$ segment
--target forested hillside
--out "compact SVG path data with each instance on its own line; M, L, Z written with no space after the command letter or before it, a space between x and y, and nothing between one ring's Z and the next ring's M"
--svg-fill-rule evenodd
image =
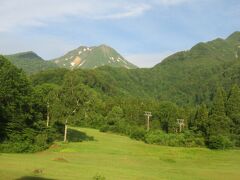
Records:
M191 49L187 51L177 53L167 58L161 63L150 69L132 69L104 67L91 70L76 70L70 71L62 69L55 71L52 70L40 73L32 76L32 82L38 88L44 88L55 85L55 89L50 96L46 95L52 103L51 108L52 119L62 119L63 122L68 116L71 123L75 125L99 128L103 131L111 131L129 135L134 138L143 140L149 143L177 146L201 146L206 145L212 148L223 148L235 146L239 146L239 126L240 122L239 115L240 110L238 104L240 97L240 92L239 88L240 82L240 61L239 57L240 47L240 32L235 32L225 40L219 39L205 43L199 43ZM151 132L146 132L146 118L143 111L151 111L152 115ZM184 119L184 133L179 133L181 130L177 119Z
M24 71L29 74L31 74L45 70L51 69L55 69L58 67L53 62L47 61L44 60L35 53L30 51L31 52L16 53L18 54L8 55L4 56L12 63L16 66Z
M92 70L78 70L71 72L79 77L79 81L95 89L101 90L106 94L130 96L133 97L150 98L160 100L172 101L180 105L195 105L204 102L208 104L211 102L213 94L217 87L224 87L225 90L229 90L234 83L240 85L239 73L240 71L240 32L235 32L225 40L221 39L217 39L206 43L199 43L191 49L187 51L177 53L170 56L162 62L154 67L149 69L134 69L128 70L124 68L117 68L103 67ZM50 78L47 71L33 77L34 83L38 83L39 79L46 79L43 81L54 82L55 76L51 77ZM49 71L50 75L54 71ZM61 69L58 73L62 74Z

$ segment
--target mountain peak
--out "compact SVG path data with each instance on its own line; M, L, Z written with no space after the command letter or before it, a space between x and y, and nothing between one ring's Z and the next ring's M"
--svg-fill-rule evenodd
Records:
M55 59L53 60L58 66L72 69L79 68L84 68L91 69L103 66L122 67L129 68L127 69L137 68L137 67L129 62L114 49L108 45L102 44L103 45L89 47L85 46L81 46L78 48L69 52L63 56Z

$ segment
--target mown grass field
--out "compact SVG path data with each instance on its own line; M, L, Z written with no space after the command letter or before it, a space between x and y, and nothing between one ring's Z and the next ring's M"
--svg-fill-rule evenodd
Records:
M92 129L78 128L81 132L85 132L88 136L92 136L94 140L90 138L86 137L89 141L66 143L68 144L58 143L46 151L32 154L0 154L0 179L4 180L13 179L29 179L33 178L37 179L72 179L76 180L87 179L93 179L97 174L103 176L108 180L114 179L125 180L147 180L170 179L217 179L215 180L225 179L229 180L234 179L240 179L240 151L236 150L222 151L214 151L203 148L176 148L145 144L141 142L129 139L128 137L105 133L100 132Z

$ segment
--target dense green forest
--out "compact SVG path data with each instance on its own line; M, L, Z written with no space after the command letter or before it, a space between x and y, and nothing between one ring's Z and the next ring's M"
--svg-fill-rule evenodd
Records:
M14 66L6 59L0 55L0 119L1 117L0 126L0 151L7 152L32 152L42 150L48 147L53 141L61 136L61 127L56 123L52 124L52 128L47 128L45 124L46 108L43 100L43 96L34 88L32 86L30 82L23 71L18 69Z
M32 75L28 81L24 73L13 66L5 59L1 57L1 90L0 94L1 132L1 139L5 146L14 142L28 142L29 147L32 142L40 146L44 142L44 148L58 137L52 135L60 133L62 125L67 121L70 125L96 128L104 132L109 131L127 135L134 139L141 140L147 143L174 146L184 146L188 147L205 146L214 149L222 149L240 146L240 60L240 32L236 32L226 39L218 39L205 43L199 43L188 51L180 52L168 57L161 63L150 69L132 69L104 67L89 70L75 69L77 70L58 69L48 70ZM146 131L146 122L145 111L150 111L152 115L150 125L150 131ZM181 129L178 123L178 119L184 120ZM45 127L48 116L50 127ZM19 136L18 131L26 135ZM50 133L54 131L59 133Z

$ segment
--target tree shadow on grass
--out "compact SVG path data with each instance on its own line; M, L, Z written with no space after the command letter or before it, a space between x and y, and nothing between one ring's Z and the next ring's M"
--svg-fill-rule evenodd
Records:
M55 180L53 179L45 178L41 177L33 176L23 176L25 177L21 177L14 180Z
M75 142L90 141L94 141L94 137L92 136L88 136L85 132L81 132L77 130L73 129L70 129L69 127L68 132L68 141L71 142Z

